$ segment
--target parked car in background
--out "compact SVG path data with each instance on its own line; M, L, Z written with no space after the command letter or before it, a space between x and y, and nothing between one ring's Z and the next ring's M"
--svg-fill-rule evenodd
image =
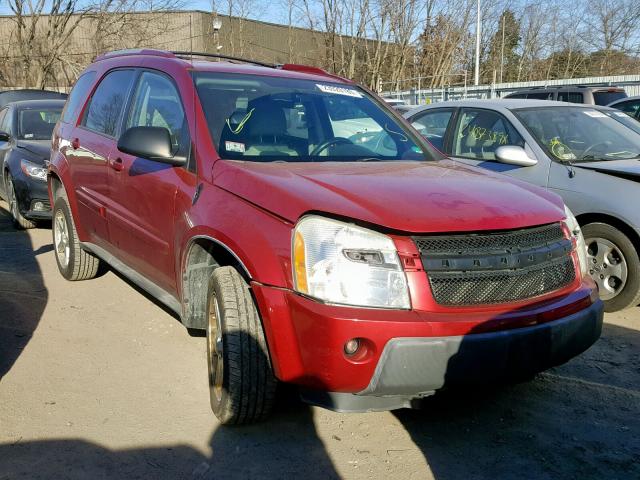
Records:
M526 90L522 90L506 95L504 99L523 99L546 100L559 101L571 103L579 103L605 106L616 100L625 99L627 95L624 89L619 87L609 87L605 86L601 87L575 86L549 86L547 87L536 87Z
M589 273L596 282L607 311L615 311L637 305L640 300L640 210L637 205L640 194L640 143L639 124L621 112L610 108L530 100L471 100L441 103L416 109L405 116L435 147L458 161L509 175L549 189L561 195L580 223L588 249Z
M205 61L214 55L143 50L111 53L98 58L78 79L55 131L48 181L53 205L53 242L58 269L68 281L93 278L104 260L180 315L185 326L206 331L211 407L222 423L247 423L264 417L271 409L277 380L298 385L305 401L344 412L403 408L447 385L526 377L569 359L588 348L601 334L602 304L588 275L583 238L575 219L558 196L540 188L447 160L364 88L317 68L296 65L270 66L240 59ZM379 140L341 137L346 116L368 120Z
M46 182L47 166L51 151L51 139L54 126L59 119L65 103L65 100L27 100L10 103L0 110L0 194L7 202L15 225L20 228L33 228L38 220L47 220L51 218L51 210Z
M2 108L9 103L26 100L44 100L48 99L53 100L66 100L68 94L53 91L32 89L20 89L16 90L10 90L0 91L0 108Z
M625 113L636 120L640 120L640 96L633 96L617 100L609 104L608 106L619 110Z

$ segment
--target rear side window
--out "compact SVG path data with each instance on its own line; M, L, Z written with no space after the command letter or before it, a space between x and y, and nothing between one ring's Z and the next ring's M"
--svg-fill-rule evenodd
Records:
M440 109L425 112L417 115L411 119L411 125L437 148L441 151L444 151L444 141L446 130L453 113L453 109Z
M531 93L527 94L527 99L551 100L553 100L553 92L537 92L535 93Z
M526 94L510 94L505 97L505 98L514 99L526 99Z
M8 130L8 122L6 121L8 118L8 108L3 108L5 109L0 110L0 131L6 133L10 133Z
M558 92L558 101L561 101L571 103L584 103L584 97L582 93L578 92L568 92Z
M86 98L90 88L96 76L96 72L91 71L80 76L76 82L67 100L62 116L62 121L65 123L70 123L75 117L77 111Z
M102 80L96 89L90 101L84 120L83 125L90 130L107 135L115 138L125 101L134 77L134 70L116 70L107 74Z

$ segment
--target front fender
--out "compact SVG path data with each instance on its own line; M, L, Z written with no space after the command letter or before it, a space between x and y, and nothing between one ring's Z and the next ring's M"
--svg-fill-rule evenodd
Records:
M210 184L205 184L196 205L177 213L176 223L184 225L185 229L178 227L176 232L185 232L175 240L181 254L176 256L179 262L176 266L176 272L182 277L190 248L198 238L208 238L229 251L241 264L252 281L276 287L291 288L292 282L290 258L292 225L288 222L267 212L235 195Z

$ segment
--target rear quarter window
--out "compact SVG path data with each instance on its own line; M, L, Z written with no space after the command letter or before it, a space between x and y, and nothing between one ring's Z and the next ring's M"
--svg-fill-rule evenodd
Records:
M67 100L62 116L62 121L65 123L71 123L77 115L77 112L83 102L87 97L96 75L96 72L92 71L91 72L87 72L80 76L76 82Z

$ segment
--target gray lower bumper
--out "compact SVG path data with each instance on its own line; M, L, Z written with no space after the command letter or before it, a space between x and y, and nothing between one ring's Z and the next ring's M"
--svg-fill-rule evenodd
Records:
M603 304L599 301L588 308L565 318L538 325L510 330L453 337L419 338L395 338L388 342L383 351L373 376L367 388L356 394L324 392L305 392L301 395L306 401L340 411L357 411L386 410L410 406L411 399L427 396L446 386L484 384L531 375L565 362L589 348L600 336L603 318Z

